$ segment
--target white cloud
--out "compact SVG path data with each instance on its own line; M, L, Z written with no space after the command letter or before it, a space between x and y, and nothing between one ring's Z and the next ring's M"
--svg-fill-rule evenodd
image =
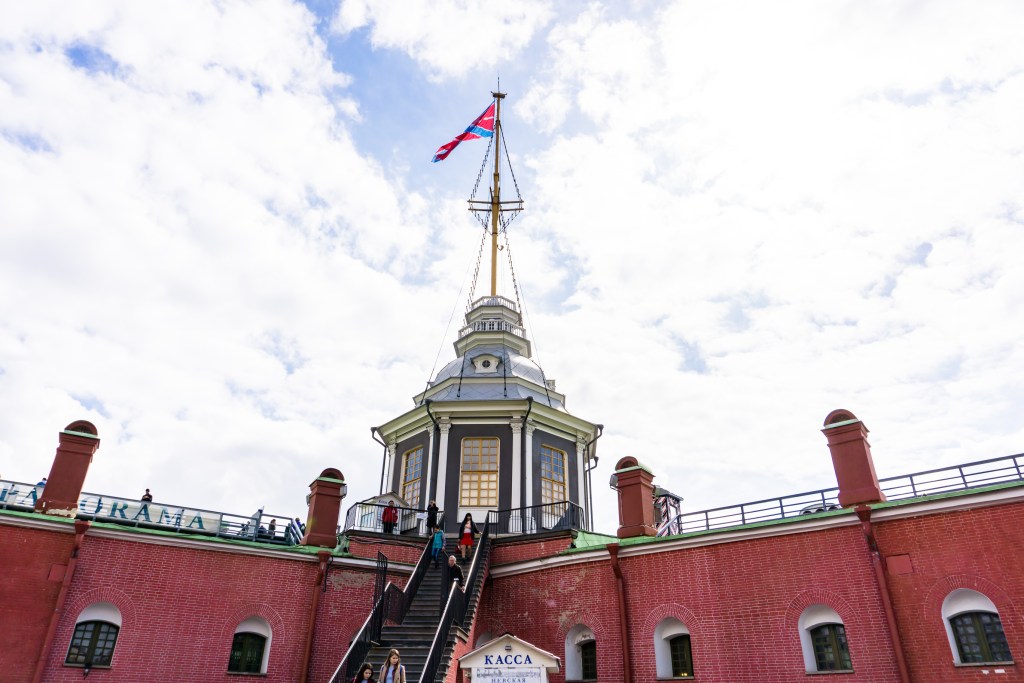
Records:
M373 47L402 50L423 66L432 79L439 80L463 76L476 70L490 68L517 57L535 35L552 17L551 3L537 0L512 3L489 3L482 0L412 0L400 3L382 2L378 0L343 0L332 26L337 33L342 34L369 27Z
M721 493L688 489L688 482L736 476L734 497L756 497L764 488L737 474L748 467L777 473L773 491L829 484L827 454L815 427L832 407L852 408L873 428L880 471L888 474L1017 451L1024 429L1020 419L1003 420L1005 405L1019 405L1023 368L1010 321L1021 316L1020 271L1012 261L1024 246L1020 224L1007 217L1019 209L1024 134L1012 119L1024 104L1024 48L1010 27L1020 23L1020 8L1006 3L978 12L969 4L825 6L818 3L658 5L655 15L611 16L610 9L596 5L548 33L549 54L534 84L512 109L542 130L554 120L565 132L530 163L537 192L524 232L579 257L572 266L550 262L520 268L529 282L551 268L577 271L571 323L555 315L544 321L544 336L602 339L601 344L547 346L546 366L558 368L572 408L612 425L601 448L650 460L665 487L687 494L697 507L722 504Z
M429 80L457 79L515 58L531 85L506 99L509 120L528 135L529 155L512 148L529 211L510 229L535 348L574 413L605 424L598 483L620 456L636 455L693 509L827 486L834 480L819 425L831 408L850 408L870 425L880 474L893 474L1021 451L1024 363L1016 329L1024 304L1020 186L1024 177L1024 48L1014 32L1022 17L1016 4L929 3L565 4L550 6L344 2L332 30L411 55ZM353 500L376 490L380 461L366 429L404 411L426 379L456 290L478 248L462 196L417 182L363 152L362 136L376 135L344 61L380 56L354 45L333 63L308 11L284 2L175 5L174 12L143 5L23 5L0 28L0 183L7 189L0 212L0 292L0 349L0 472L28 479L44 475L62 421L91 416L104 438L87 485L114 494L155 482L181 502L239 511L265 502L276 511L300 513L304 487L322 467L339 466L350 480ZM600 529L614 526L610 493L596 485ZM453 124L424 123L424 150L437 148L429 132ZM446 339L439 362L452 358Z

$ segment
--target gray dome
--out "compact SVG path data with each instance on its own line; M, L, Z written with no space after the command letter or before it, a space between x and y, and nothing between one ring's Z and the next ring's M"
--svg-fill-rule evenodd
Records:
M436 401L522 399L530 397L539 402L557 408L564 408L559 397L546 391L544 374L539 365L530 358L517 354L500 345L479 345L467 350L465 355L450 362L437 373L430 386L434 387L451 378L473 379L473 382L452 386L434 393L428 388L426 397ZM490 356L500 359L495 370L478 371L474 359L480 356ZM510 383L506 380L514 377L522 379L536 386L527 386L517 383ZM481 378L489 381L480 383Z

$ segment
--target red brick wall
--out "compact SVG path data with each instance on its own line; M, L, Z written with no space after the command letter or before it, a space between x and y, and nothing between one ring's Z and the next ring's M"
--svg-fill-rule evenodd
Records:
M59 625L44 677L45 681L80 681L81 669L62 666L79 611L96 601L110 601L120 609L123 622L110 670L94 670L90 677L100 681L180 680L187 681L246 680L247 676L228 676L226 672L234 628L249 616L262 616L271 626L273 635L267 676L252 680L293 681L298 678L316 568L315 562L286 561L263 557L101 538L87 534L82 546L78 568L67 601L67 609Z
M979 681L1024 681L1022 666L955 667L941 616L942 601L956 588L968 588L985 594L997 607L1013 657L1019 663L1024 657L1024 504L1014 503L999 506L946 513L876 524L875 532L880 551L886 556L909 555L912 573L888 574L900 630L908 656L908 664L914 681L970 682ZM1005 674L994 675L995 668L1004 668Z
M426 539L413 538L403 539L396 537L392 539L378 535L352 535L349 539L349 553L357 557L375 560L379 551L388 557L389 562L416 565L426 545Z
M528 539L524 541L501 539L496 540L492 547L491 560L491 566L495 566L552 556L569 548L572 542L572 537L568 534L556 537L550 537L538 540Z
M3 627L4 636L0 641L0 680L12 683L29 682L37 659L62 582L48 580L53 566L66 566L74 541L73 526L68 524L68 533L20 528L6 525L0 526L0 623ZM58 567L54 579L62 574Z
M327 592L322 594L312 654L309 680L313 683L328 681L342 659L351 641L365 622L372 606L375 574L371 571L336 567L329 570ZM404 588L408 576L389 573L388 580L400 588Z
M708 683L776 682L802 680L806 677L796 622L804 607L819 602L833 607L845 621L855 674L818 675L813 680L883 683L898 681L882 610L859 526L622 558L632 668L635 682L656 680L653 634L658 622L671 615L687 625L692 635L695 679ZM598 645L598 673L600 682L624 680L615 579L608 559L492 580L481 616L481 628L496 635L508 631L564 658L566 633L575 625L584 624L594 632ZM564 680L564 673L551 678L556 683Z
M622 548L631 667L637 683L656 680L653 631L662 618L675 617L690 627L696 679L704 683L768 683L806 680L797 629L798 616L806 606L820 602L836 609L845 623L855 673L814 676L814 681L895 683L898 678L888 630L863 534L858 525L632 556L629 545ZM272 625L273 639L268 675L260 681L298 681L317 565L313 562L147 543L143 534L127 539L100 538L91 531L85 538L75 576L44 674L44 681L79 681L81 670L62 666L77 614L92 601L110 601L120 608L124 623L111 670L95 669L89 679L135 683L142 680L235 681L251 678L226 675L233 628L249 615L261 615ZM997 605L1014 656L1024 658L1024 503L875 522L877 541L884 556L905 556L888 576L914 682L1024 681L1020 667L954 667L940 614L942 600L954 588L965 587L984 593ZM586 624L597 637L599 680L623 681L616 586L609 559L604 554L594 561L492 579L486 582L470 644L484 631L496 636L507 631L565 658L565 634L576 624ZM0 680L28 682L60 584L48 579L53 565L66 563L74 535L0 524L0 619L7 637L0 641ZM338 559L330 571L327 591L321 594L310 681L327 681L370 609L374 570L353 567ZM557 553L568 541L556 538L530 543L497 543L492 557L495 567ZM393 560L416 561L420 544L362 543L363 548L381 549ZM390 579L401 587L406 575L391 574Z

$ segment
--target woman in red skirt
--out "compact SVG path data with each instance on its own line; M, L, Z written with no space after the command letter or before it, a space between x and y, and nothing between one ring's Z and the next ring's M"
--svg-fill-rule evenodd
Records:
M467 512L461 525L459 545L463 564L466 562L467 552L471 550L475 536L478 532L477 528L474 523L471 514Z

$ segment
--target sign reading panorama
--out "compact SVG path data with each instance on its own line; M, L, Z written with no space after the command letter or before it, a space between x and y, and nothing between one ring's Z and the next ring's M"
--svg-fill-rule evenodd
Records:
M133 522L178 529L179 528L218 533L221 525L221 517L218 513L106 496L84 494L78 504L78 513L98 519ZM20 484L16 482L0 481L0 503L10 506L34 507L43 490L43 486L37 485Z

